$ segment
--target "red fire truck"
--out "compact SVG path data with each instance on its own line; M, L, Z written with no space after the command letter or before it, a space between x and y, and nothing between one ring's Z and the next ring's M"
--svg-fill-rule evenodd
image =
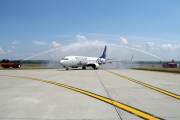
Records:
M172 62L166 62L162 64L162 67L165 68L176 68L177 67L177 63L176 62L175 63L173 59Z
M20 68L22 66L21 62L17 61L10 61L7 59L3 59L1 63L1 67L6 68L11 68L9 67L16 68Z

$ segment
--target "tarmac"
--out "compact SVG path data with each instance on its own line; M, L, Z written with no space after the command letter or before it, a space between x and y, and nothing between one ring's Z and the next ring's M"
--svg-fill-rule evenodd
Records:
M130 120L153 119L180 120L180 74L169 73L137 70L125 69L112 69L104 70L106 69L92 70L69 70L67 71L63 69L47 69L11 70L5 69L7 70L0 70L0 119L5 120L67 120L87 120Z

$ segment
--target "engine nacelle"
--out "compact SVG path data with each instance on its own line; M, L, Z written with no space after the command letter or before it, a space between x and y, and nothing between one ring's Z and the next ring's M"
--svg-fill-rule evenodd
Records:
M100 65L98 63L94 63L92 67L95 69L99 68Z

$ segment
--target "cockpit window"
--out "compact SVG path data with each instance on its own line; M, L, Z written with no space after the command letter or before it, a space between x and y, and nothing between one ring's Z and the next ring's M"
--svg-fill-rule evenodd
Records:
M62 60L70 60L67 58L62 58Z

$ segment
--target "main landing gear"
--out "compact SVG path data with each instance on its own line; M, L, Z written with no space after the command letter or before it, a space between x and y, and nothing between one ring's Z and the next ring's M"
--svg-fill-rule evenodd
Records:
M99 69L95 67L91 67L95 70Z
M66 68L66 70L69 70L69 68Z
M82 69L86 69L85 65L84 67L83 65Z

